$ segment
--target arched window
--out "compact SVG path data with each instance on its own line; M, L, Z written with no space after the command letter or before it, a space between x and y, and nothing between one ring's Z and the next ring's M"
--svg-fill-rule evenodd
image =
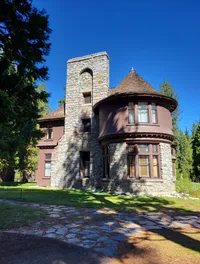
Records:
M80 87L83 97L83 103L86 104L91 103L92 92L93 82L93 73L91 69L87 68L83 70L82 70L80 74Z

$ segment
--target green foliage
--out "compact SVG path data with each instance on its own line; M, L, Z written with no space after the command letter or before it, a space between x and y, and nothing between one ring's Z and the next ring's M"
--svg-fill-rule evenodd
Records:
M182 180L177 180L176 183L176 191L180 193L184 193L192 195L190 196L199 197L200 199L200 183L195 183L190 181L192 180L184 179Z
M192 139L193 153L193 157L194 175L194 180L199 181L200 181L200 122L199 122L193 125Z
M19 1L9 0L2 0L0 3L0 48L1 52L0 61L0 139L0 161L6 160L9 165L8 167L16 169L16 167L23 172L25 168L25 161L29 144L35 145L37 140L43 135L37 127L37 121L41 114L40 102L47 103L48 94L45 90L38 91L33 80L45 80L48 76L48 70L45 64L45 57L49 54L50 48L49 38L51 31L49 27L48 17L44 10L40 11L32 6L32 1L28 0Z
M63 98L58 101L59 105L60 106L64 104L65 102L66 92L66 88L64 86L63 90L64 88L64 94Z
M38 104L40 115L42 117L43 117L49 114L50 112L50 105L49 107L48 102L44 101L39 99ZM37 92L40 93L47 93L47 89L44 83L41 83L36 89Z
M177 178L186 179L190 179L193 169L192 162L193 164L192 151L192 140L188 133L187 129L184 134L181 130L178 130L177 133L177 141L176 139L177 145L176 147L177 151L177 156L176 154L177 162L177 167L178 171Z
M169 82L165 79L164 78L164 83L160 85L160 89L161 93L165 95L166 96L170 97L174 99L178 102L179 98L177 94ZM179 107L179 104L176 109L175 109L172 114L172 118L173 130L176 137L176 131L178 128L178 124L180 117L180 116L182 112Z

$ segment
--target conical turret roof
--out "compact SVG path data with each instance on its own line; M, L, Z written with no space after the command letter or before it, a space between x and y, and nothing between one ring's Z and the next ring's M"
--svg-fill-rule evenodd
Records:
M138 74L132 69L128 74L120 83L116 88L110 89L109 90L109 95L124 94L128 93L129 95L130 93L137 94L152 94L161 95L161 93L156 90L147 82Z

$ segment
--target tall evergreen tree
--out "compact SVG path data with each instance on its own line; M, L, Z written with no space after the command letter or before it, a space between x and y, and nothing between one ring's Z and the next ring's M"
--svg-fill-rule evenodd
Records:
M184 134L179 128L177 135L177 160L178 176L180 176L180 178L189 179L190 179L192 174L193 168L193 164L192 166L193 161L192 154L192 142L187 129L186 130Z
M200 180L200 122L193 124L192 136L192 140L193 154L193 160L194 176L194 180L199 182Z
M174 98L178 103L179 98L178 95L173 88L169 82L165 79L164 78L164 83L160 85L160 89L161 93L169 97ZM176 134L178 129L178 123L180 119L181 111L179 106L179 104L175 110L174 110L172 114L172 118L173 130L175 138L176 138Z
M40 116L39 101L47 102L48 93L44 91L40 92L36 91L36 84L32 81L45 80L48 76L48 70L45 64L45 57L49 54L50 48L49 38L51 31L49 27L48 16L44 10L39 10L32 6L32 0L26 0L16 1L14 0L2 0L0 3L0 49L2 52L0 58L0 159L7 162L0 164L7 164L8 171L15 166L16 155L19 160L18 165L19 169L23 171L25 167L24 161L27 153L27 149L31 142L35 142L42 135L37 126L37 120Z

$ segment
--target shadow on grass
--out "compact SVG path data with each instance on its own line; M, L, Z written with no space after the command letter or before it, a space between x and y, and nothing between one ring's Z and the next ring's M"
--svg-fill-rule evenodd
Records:
M2 185L0 188L0 199L21 200L21 201L32 202L47 204L65 205L69 206L89 208L109 208L118 211L143 212L151 212L156 211L172 213L176 213L180 212L184 213L199 213L197 203L199 201L192 201L193 203L192 205L190 200L187 207L187 200L176 199L172 199L161 197L148 197L126 196L112 195L108 193L87 191L67 189L62 190L52 189L36 189L26 188L22 189L13 187L15 188L5 186L4 189Z

